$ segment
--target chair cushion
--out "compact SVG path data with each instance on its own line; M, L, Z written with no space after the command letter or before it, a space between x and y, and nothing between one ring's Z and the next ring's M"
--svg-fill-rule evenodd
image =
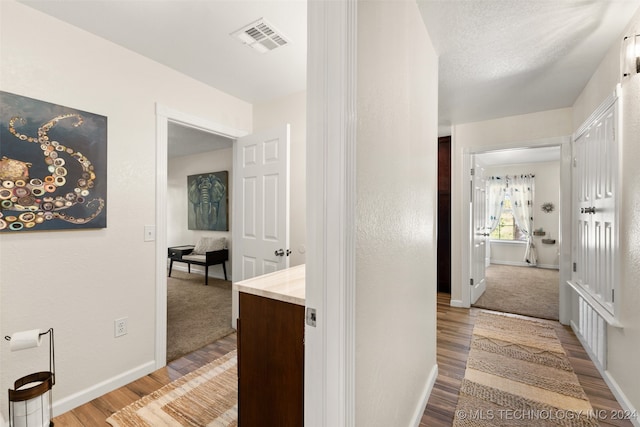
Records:
M201 237L191 254L198 255L203 255L207 252L221 250L226 248L226 238L208 237Z
M191 255L186 255L182 256L182 260L190 261L201 262L203 263L206 262L206 255L193 255L189 254Z

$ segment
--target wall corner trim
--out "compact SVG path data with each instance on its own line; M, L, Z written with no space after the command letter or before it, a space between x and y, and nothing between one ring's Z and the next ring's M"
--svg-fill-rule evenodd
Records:
M306 195L316 194L320 197L307 197L307 210L306 305L317 309L319 322L316 327L307 327L305 333L305 425L312 427L321 426L344 427L354 426L356 417L355 396L355 337L356 239L355 228L357 97L357 33L358 1L346 0L339 2L314 1L308 3L307 114L307 171Z

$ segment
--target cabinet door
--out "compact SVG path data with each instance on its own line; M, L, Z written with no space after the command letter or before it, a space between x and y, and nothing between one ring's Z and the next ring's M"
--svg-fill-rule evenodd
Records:
M302 427L304 422L304 306L274 300L240 292L240 307L238 345L239 356L238 409L240 427Z
M582 286L609 311L613 314L613 304L616 279L615 256L617 247L616 211L618 160L618 151L615 125L616 119L615 103L599 117L574 143L574 180L573 184L574 204L574 264L572 280Z

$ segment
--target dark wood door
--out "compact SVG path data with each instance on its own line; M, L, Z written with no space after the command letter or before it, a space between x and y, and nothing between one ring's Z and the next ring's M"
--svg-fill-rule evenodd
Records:
M438 226L437 249L437 272L438 292L451 293L451 137L447 136L438 138Z
M302 427L304 422L304 306L297 305L240 292L239 299L238 342L238 417L239 427Z

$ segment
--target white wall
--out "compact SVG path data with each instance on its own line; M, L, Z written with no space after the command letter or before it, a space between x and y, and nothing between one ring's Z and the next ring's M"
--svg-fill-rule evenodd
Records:
M640 363L638 357L640 350L640 287L637 282L640 275L640 187L640 169L638 165L640 158L640 73L622 81L622 96L620 102L622 114L622 123L620 147L621 169L619 173L620 185L619 199L620 209L619 231L620 229L619 254L620 276L615 300L620 301L618 316L624 328L608 327L608 369L605 377L613 386L614 391L635 409L640 410ZM615 88L615 84L622 79L619 65L621 41L624 35L640 34L640 10L632 19L629 27L614 43L590 82L576 102L574 109L577 113L574 122L576 129L588 116ZM640 425L637 419L635 425Z
M463 161L464 153L485 151L523 146L533 146L535 142L565 136L572 135L572 108L564 108L479 122L456 125L452 129L452 220L451 233L452 251L451 255L452 261L451 295L452 301L463 302L463 289L467 290L468 286L462 283L462 271L469 268L463 264L469 261L463 255L463 238L462 234L463 220L463 194L468 185L468 171L464 169Z
M406 426L418 423L436 371L436 233L437 181L437 78L438 60L415 2L377 2L363 1L358 3L357 175L356 296L356 425L369 427Z
M289 122L290 126L290 244L291 254L290 267L305 263L306 243L306 100L306 92L301 92L266 103L254 105L253 114L253 131L256 132L273 128Z
M194 155L169 159L168 163L167 192L167 240L168 246L191 244L196 244L200 237L225 237L228 243L229 253L229 260L226 264L228 280L231 280L231 255L232 251L231 228L233 224L232 218L233 174L233 148L227 148ZM187 177L191 175L220 171L228 171L228 215L229 231L188 230L188 210ZM209 273L210 277L225 278L221 264L209 267ZM204 267L192 265L191 272L199 271L204 275ZM174 263L173 268L187 270L186 264Z
M544 237L533 236L538 255L538 266L544 268L559 268L559 236L560 222L559 211L560 187L558 183L560 179L560 162L550 162L534 163L488 167L485 171L486 176L497 176L531 174L535 175L534 216L534 230L541 228L547 233ZM495 263L515 265L528 265L524 260L526 245L522 243L506 243L494 241L491 244L491 262ZM556 208L550 213L546 213L541 210L542 203L551 202ZM541 239L556 239L556 244L543 244Z
M620 57L619 47L621 44L621 40L616 40L612 48L609 49L600 65L591 78L589 82L578 97L573 106L572 113L572 127L575 132L589 117L598 106L603 102L605 98L611 94L620 79L619 76L620 67L619 63Z
M0 337L31 328L55 328L57 380L53 391L55 412L60 413L154 368L155 308L155 243L143 241L143 227L155 221L155 184L156 102L177 110L234 128L250 131L252 127L252 105L197 82L163 66L16 2L2 0L0 4L0 90L108 116L108 227L102 230L13 233L0 233ZM13 380L46 364L45 348L11 354L4 339L0 345L0 406L6 415L6 392ZM114 339L114 319L127 316L129 335Z

